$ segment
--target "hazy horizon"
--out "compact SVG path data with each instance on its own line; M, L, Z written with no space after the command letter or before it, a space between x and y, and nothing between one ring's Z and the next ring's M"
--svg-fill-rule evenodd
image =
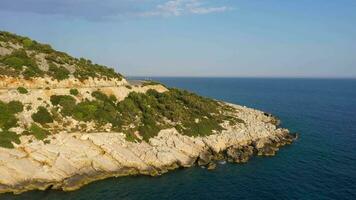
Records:
M56 1L38 0L2 0L0 4L0 30L3 30L30 37L40 42L51 44L55 49L66 52L76 57L83 57L93 60L93 62L113 67L119 72L128 76L202 77L319 78L356 78L356 0L313 0L290 1L276 0L265 1L249 0L124 0L119 1L111 0L96 1L92 0L73 1L69 0Z
M306 77L298 76L272 76L182 76L176 75L178 76L157 75L151 75L153 76L147 75L128 75L122 74L127 78L233 78L260 79L352 79L350 80L356 79L356 77L331 77L333 76L327 77L316 77L309 76L311 77L304 76Z

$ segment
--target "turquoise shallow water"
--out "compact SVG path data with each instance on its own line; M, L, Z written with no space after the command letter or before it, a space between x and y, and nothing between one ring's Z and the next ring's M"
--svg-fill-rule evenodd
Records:
M295 143L280 150L276 156L266 158L256 157L246 164L241 165L235 164L219 165L215 171L209 171L196 167L174 171L159 177L149 177L143 176L115 178L108 179L90 184L77 191L72 192L50 191L34 191L15 196L10 194L0 195L0 199L48 199L52 200L61 199L159 199L356 199L356 80L298 79L251 79L229 78L153 78L172 87L184 88L206 96L252 107L277 115L282 121L283 126L300 133L300 139Z

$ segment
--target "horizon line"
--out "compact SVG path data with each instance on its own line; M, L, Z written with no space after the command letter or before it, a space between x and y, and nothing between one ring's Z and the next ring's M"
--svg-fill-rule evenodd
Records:
M131 78L129 77L135 78L133 77L152 78L252 78L271 79L356 79L356 77L330 77L306 76L307 77L301 76L183 76L179 75L175 76L169 75L124 75L124 77Z

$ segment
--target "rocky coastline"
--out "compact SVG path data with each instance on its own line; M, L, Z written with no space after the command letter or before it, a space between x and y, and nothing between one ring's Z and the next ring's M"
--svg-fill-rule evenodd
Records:
M59 189L66 191L75 190L91 182L111 177L116 177L132 175L143 175L156 176L181 167L190 167L196 165L203 166L210 170L214 169L218 161L226 161L236 163L245 163L253 156L274 156L280 148L293 142L298 136L285 129L278 127L278 120L274 117L263 112L241 106L233 105L239 112L235 113L247 123L236 126L225 125L225 130L221 133L203 137L188 137L177 132L174 128L163 130L155 137L146 142L135 143L126 141L123 133L81 133L59 134L51 138L50 144L45 144L40 141L26 144L26 138L21 138L23 142L14 149L8 149L0 148L0 193L12 192L16 194L31 190Z
M50 45L42 44L27 37L0 31L0 193L19 193L31 190L57 189L67 191L75 190L93 181L113 177L133 175L144 175L157 176L174 169L198 165L211 170L215 168L218 161L241 163L245 163L253 156L272 156L283 146L292 143L298 136L279 126L279 119L264 112L203 97L188 91L168 87L153 81L128 81L113 69L93 62L84 58L75 58L66 53L54 50Z

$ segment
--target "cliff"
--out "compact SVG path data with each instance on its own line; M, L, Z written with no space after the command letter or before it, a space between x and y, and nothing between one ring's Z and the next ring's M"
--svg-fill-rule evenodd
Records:
M167 87L159 83L142 81L133 85L114 70L82 58L78 59L54 50L48 45L41 44L28 38L0 31L0 192L11 192L18 193L29 190L38 189L43 190L47 188L69 190L74 190L92 181L104 178L140 174L156 176L179 167L189 167L197 164L213 169L217 160L226 160L239 163L247 162L252 155L271 156L281 147L292 142L295 136L286 129L278 128L278 119L261 111L210 99L182 90Z

